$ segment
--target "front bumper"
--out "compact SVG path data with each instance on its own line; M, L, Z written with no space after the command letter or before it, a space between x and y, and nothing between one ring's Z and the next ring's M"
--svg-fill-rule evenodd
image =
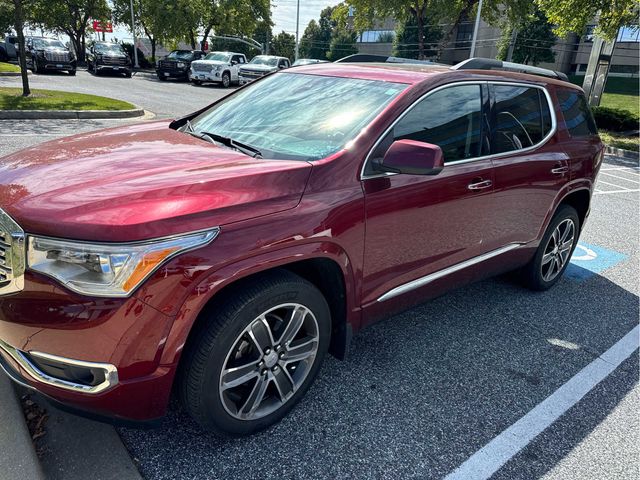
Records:
M120 421L148 421L162 417L166 411L177 365L161 365L160 361L167 335L173 323L173 319L134 297L126 299L95 299L74 294L58 286L48 279L31 272L26 272L24 291L0 297L0 366L13 380L38 391L57 402L102 417L114 418ZM92 371L94 381L75 381L76 378L87 378L86 371ZM70 378L68 372L79 375Z
M222 82L222 71L202 72L198 72L191 70L191 76L192 80L196 80L206 82L213 82L215 83Z
M52 61L45 59L37 59L38 67L45 70L68 71L75 71L77 66L77 61L65 62L60 62Z
M100 64L96 65L96 70L103 71L110 71L118 73L131 73L131 66L127 65L103 65Z
M158 77L173 78L188 78L189 69L156 69L156 73Z

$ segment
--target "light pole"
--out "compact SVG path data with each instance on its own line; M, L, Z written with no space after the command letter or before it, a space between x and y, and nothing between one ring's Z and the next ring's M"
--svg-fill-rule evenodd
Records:
M475 23L473 34L471 47L470 52L470 58L473 58L475 55L477 37L479 26L481 15L483 0L479 0L478 8Z
M298 61L299 51L299 24L300 4L300 0L297 0L297 4L296 25L296 36L295 53L295 57L294 61Z
M133 39L134 64L134 68L139 69L139 64L137 50L137 43L135 30L134 9L133 4L133 0L130 0L131 19L131 23Z

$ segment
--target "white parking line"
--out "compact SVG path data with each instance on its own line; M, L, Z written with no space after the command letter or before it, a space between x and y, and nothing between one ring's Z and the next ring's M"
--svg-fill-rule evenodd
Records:
M623 177L606 172L602 172L602 174L629 182L635 183L636 184L640 184L640 181Z
M625 193L635 193L640 192L640 189L630 190L631 189L615 190L611 190L605 191L596 189L594 193L594 195L610 194Z
M613 346L593 361L524 416L497 436L446 477L445 480L486 480L529 444L541 433L579 401L597 385L616 369L621 363L632 355L639 346L638 338L640 333L640 326L636 326Z

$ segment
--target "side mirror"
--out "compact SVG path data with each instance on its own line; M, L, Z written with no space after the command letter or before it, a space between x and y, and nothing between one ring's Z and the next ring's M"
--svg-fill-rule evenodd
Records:
M231 65L237 65L238 63L236 60L232 60L231 63Z
M444 166L444 162L442 150L439 146L433 144L404 139L393 142L385 154L382 163L374 164L374 168L379 171L403 174L426 175L436 175L441 172Z

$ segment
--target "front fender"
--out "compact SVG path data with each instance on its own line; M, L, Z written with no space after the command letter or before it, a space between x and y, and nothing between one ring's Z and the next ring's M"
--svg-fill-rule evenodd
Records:
M353 267L346 252L338 245L332 242L326 241L296 245L257 255L226 265L211 273L195 285L178 311L168 336L161 360L161 365L177 364L190 332L198 316L207 303L218 293L227 286L253 275L304 260L323 258L332 260L339 266L344 276L346 295L347 324L355 331L360 327L360 309L356 301L356 290Z

